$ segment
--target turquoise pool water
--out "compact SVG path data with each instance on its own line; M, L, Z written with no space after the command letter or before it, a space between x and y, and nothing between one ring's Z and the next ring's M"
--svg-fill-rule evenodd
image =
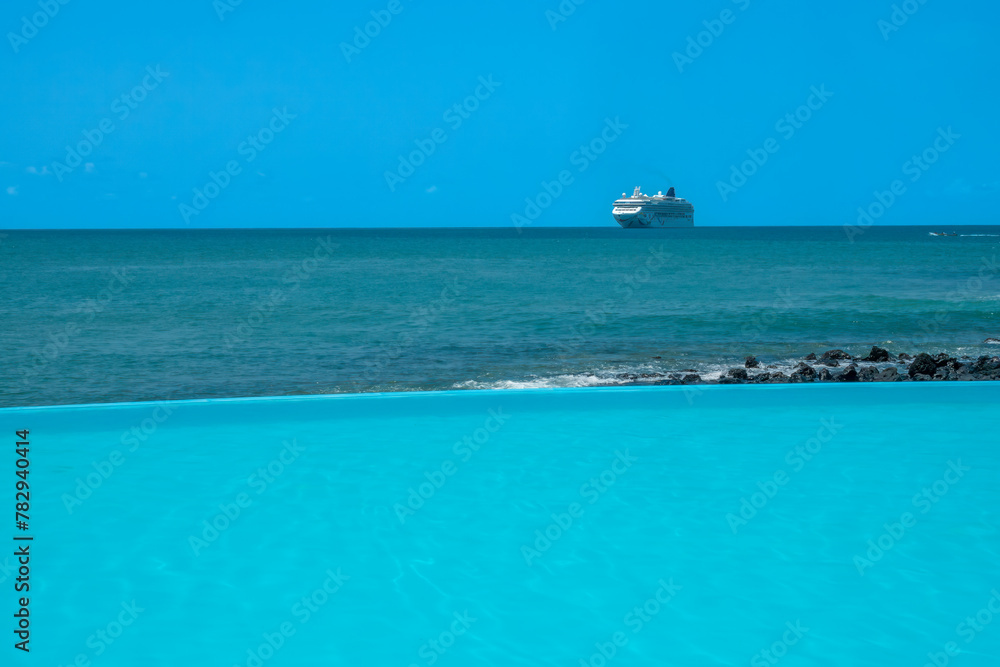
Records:
M32 454L31 656L4 647L14 664L176 665L789 665L1000 665L1000 459L997 424L1000 384L920 383L910 385L722 386L463 392L353 395L0 410L3 433L12 451L16 429L29 428ZM13 608L11 560L0 572L3 608Z

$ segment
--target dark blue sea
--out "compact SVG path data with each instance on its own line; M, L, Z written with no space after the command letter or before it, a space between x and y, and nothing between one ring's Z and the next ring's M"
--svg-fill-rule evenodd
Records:
M694 369L710 378L753 353L764 363L787 368L805 354L836 347L858 354L877 344L894 352L942 351L973 356L1000 351L985 339L1000 338L1000 227L875 227L854 235L839 227L701 228L682 230L625 230L614 228L351 230L336 229L85 231L6 231L0 240L0 340L5 362L0 369L0 405L12 406L245 396L462 389L585 386L634 382L637 376ZM929 231L955 232L956 236L930 236Z

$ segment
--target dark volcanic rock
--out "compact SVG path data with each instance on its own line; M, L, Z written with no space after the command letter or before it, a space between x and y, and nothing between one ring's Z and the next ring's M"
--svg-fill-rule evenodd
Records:
M916 378L917 375L923 375L932 376L936 372L937 366L935 359L926 353L919 353L909 366L908 373L910 377Z
M1000 381L1000 356L981 356L974 360L964 356L962 361L945 353L935 354L920 353L914 358L900 352L898 359L912 361L905 370L900 366L890 366L880 371L876 365L861 365L857 363L874 359L893 361L893 355L874 345L871 352L864 358L851 358L841 350L829 350L812 364L802 361L787 376L774 365L763 366L754 356L747 356L743 367L730 368L718 379L705 380L693 369L668 374L660 373L620 373L617 378L648 385L761 384L827 382L897 382L920 381ZM839 360L852 359L844 364ZM758 373L747 369L758 369Z
M946 366L942 366L937 369L933 377L934 380L954 380L957 378L957 374L950 368Z
M811 353L804 357L804 360L813 361L817 359L817 357L815 353Z
M950 357L945 353L941 353L933 357L935 364L939 367L945 366L950 362L957 362L954 358Z
M891 354L886 350L877 346L873 346L867 357L861 359L861 361L876 362L886 362L891 360Z
M1000 339L994 338L990 337L992 338L987 338L984 340L984 344L1000 344Z
M910 355L906 353L899 353L898 358L899 360L904 361L908 361L913 359L914 358Z
M985 355L978 358L972 365L970 372L977 375L989 374L1000 369L1000 357L990 357Z
M790 382L812 382L818 373L810 366L804 363L800 363L793 372L790 377Z
M890 367L881 371L874 379L874 381L882 382L891 381L898 381L902 378L895 367Z
M817 372L813 367L804 363L800 363L793 369L792 373L796 375L796 373L810 377L815 376Z
M859 376L856 366L851 365L835 376L836 380L842 382L855 382L859 381Z

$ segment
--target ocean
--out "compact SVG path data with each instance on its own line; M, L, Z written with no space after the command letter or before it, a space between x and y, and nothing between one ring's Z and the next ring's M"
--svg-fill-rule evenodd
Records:
M1000 348L984 341L1000 337L1000 226L946 227L958 236L929 236L937 227L873 227L854 233L839 227L716 227L658 230L623 230L618 228L478 229L352 229L9 231L0 239L0 305L4 323L0 335L6 362L0 369L0 406L23 406L179 399L433 390L576 387L632 383L647 375L693 370L711 378L754 354L764 364L789 370L803 355L837 347L859 355L875 344L897 353L996 354Z

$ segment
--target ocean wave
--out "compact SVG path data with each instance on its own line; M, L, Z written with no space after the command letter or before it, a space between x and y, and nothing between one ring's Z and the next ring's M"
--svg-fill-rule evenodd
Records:
M504 380L488 381L470 380L453 384L454 389L490 390L564 388L573 388L603 386L609 386L619 384L629 384L631 380L605 377L587 373L567 374L545 377L536 377L523 380Z

